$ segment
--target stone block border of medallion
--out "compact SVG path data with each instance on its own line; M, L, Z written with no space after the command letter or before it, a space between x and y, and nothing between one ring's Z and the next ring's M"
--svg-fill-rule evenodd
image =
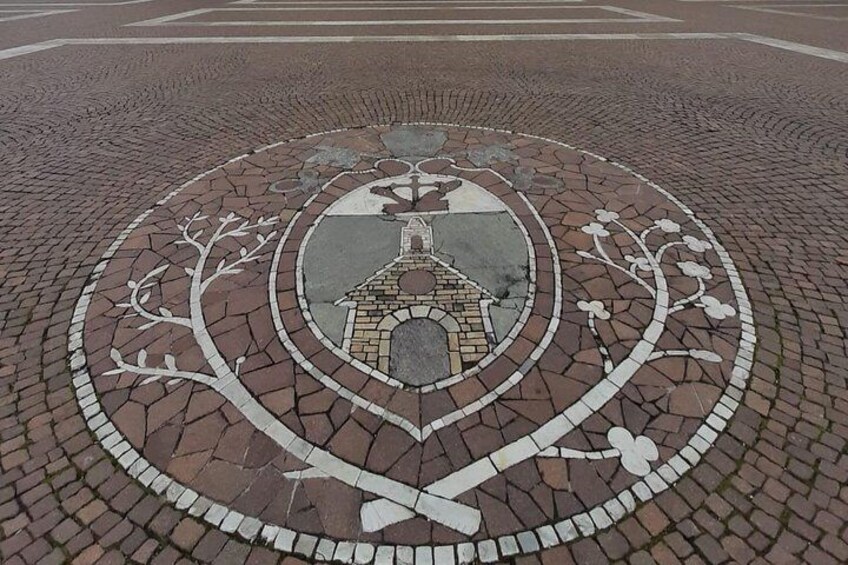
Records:
M552 524L514 534L479 541L439 546L416 546L379 545L362 542L343 542L290 530L249 517L215 502L186 487L158 470L136 451L108 419L98 400L87 368L83 342L83 329L86 313L98 281L117 250L128 237L157 207L166 203L189 185L226 166L250 155L246 153L195 177L169 193L127 226L107 249L94 269L75 307L69 330L69 360L76 397L86 423L98 441L127 473L146 488L163 497L177 509L202 520L226 533L236 535L249 542L264 544L277 550L307 558L345 563L384 564L399 562L419 565L481 562L488 563L538 551L589 536L608 528L671 486L696 465L725 429L743 397L753 362L756 339L751 307L740 277L727 252L719 243L711 230L693 214L691 210L662 188L625 166L552 139L483 127L440 123L417 122L397 125L466 128L495 132L537 139L588 155L617 167L657 190L680 208L705 234L714 248L728 274L738 306L742 333L730 380L725 390L703 423L682 449L665 463L622 492L589 510ZM354 128L344 128L305 136L300 139L347 131ZM262 147L251 153L267 150L294 140L287 140Z

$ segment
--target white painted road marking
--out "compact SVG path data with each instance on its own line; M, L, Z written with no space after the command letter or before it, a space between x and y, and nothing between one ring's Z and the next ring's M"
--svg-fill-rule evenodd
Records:
M293 5L297 6L316 5L340 5L344 7L362 5L368 5L381 6L389 4L411 5L403 0L377 0L329 1L325 0L309 1L263 0L238 0L230 4L243 5ZM447 8L452 8L451 4L524 4L519 0L416 0L415 5L432 4ZM585 0L531 0L528 4L580 3Z
M392 6L377 6L373 7L363 6L319 6L315 7L291 6L286 6L239 8L217 8L213 11L271 11L294 12L342 12L365 11L377 11L381 13L399 11L459 11L482 10L488 11L507 10L554 10L581 7L586 8L590 6L576 6L570 2L565 4L529 5L486 5L464 6L434 6L430 5L422 6L414 5ZM274 2L257 2L250 5L258 5L275 4Z
M237 26L275 26L298 27L420 25L536 25L586 23L637 23L676 22L680 20L614 6L583 6L566 5L556 7L562 10L594 10L629 16L629 18L547 18L521 19L405 19L353 20L256 20L202 21L183 21L189 18L218 12L265 12L286 11L288 8L203 8L132 23L126 25L142 27L172 25L204 27ZM382 14L385 8L378 8ZM441 8L448 11L453 8Z
M33 2L0 2L0 8L9 6L34 7L77 7L100 6L120 6L144 3L155 1L153 0L127 0L120 2L53 2L49 3Z
M48 10L26 9L5 9L5 5L0 5L0 23L33 18L74 12L76 10ZM10 14L12 15L5 16L2 14ZM34 6L37 4L30 4L30 6Z
M828 59L845 63L848 63L848 53L839 51L816 47L789 41L752 34L744 33L736 33L732 36L742 40L786 50L811 56Z
M796 17L816 19L830 21L844 21L848 20L848 16L832 16L793 11L785 8L802 8L811 9L848 7L848 3L805 3L801 4L775 4L750 6L740 5L730 6L733 8L752 11Z
M546 34L482 35L426 35L358 36L235 36L199 37L74 38L56 39L38 43L0 50L0 60L7 59L63 46L106 45L201 45L224 44L322 44L345 43L401 43L474 42L547 41L616 40L710 40L733 39L769 46L797 53L844 63L848 63L848 53L753 34L730 32L708 33L622 33Z

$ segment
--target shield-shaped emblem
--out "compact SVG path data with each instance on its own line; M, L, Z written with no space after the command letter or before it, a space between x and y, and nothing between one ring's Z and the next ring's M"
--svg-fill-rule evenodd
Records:
M354 404L400 427L420 442L439 429L484 408L521 381L550 342L560 319L561 285L557 253L548 229L524 196L511 189L510 182L489 168L459 168L451 159L441 158L412 162L395 159L379 160L372 169L338 175L293 219L277 250L277 259L286 255L297 258L286 266L277 260L277 278L270 283L278 304L292 305L274 312L281 341L315 378L350 399ZM323 347L335 354L308 358L303 352ZM367 395L358 394L362 383L367 383ZM346 371L337 371L339 360L347 365Z

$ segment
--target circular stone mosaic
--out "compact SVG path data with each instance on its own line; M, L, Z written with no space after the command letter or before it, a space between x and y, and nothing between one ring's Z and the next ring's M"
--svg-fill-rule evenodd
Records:
M489 562L550 547L605 529L674 483L704 456L737 408L751 365L754 337L750 307L732 261L708 228L670 194L628 169L554 141L519 134L435 124L419 124L329 132L273 145L231 161L192 180L136 219L109 248L78 303L70 334L71 363L80 406L97 439L137 481L221 530L307 558L362 563Z

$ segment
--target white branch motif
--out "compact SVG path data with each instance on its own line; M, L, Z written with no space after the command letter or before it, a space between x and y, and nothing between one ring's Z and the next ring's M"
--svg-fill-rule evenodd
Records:
M167 308L160 306L156 315L143 306L149 301L152 293L149 289L156 285L155 279L170 267L166 264L149 272L138 282L130 280L127 284L131 291L129 303L121 303L116 306L130 308L134 310L127 317L139 316L149 321L138 328L143 331L160 323L170 323L190 328L191 324L188 318L174 316Z
M582 251L577 252L582 258L598 261L625 274L646 289L654 300L662 299L667 305L659 310L660 317L655 319L664 327L667 316L692 306L704 309L709 316L719 320L735 315L735 310L729 305L722 303L714 297L706 296L706 281L713 277L710 268L693 261L681 261L676 264L682 274L695 280L698 289L690 295L676 300L671 307L667 307L668 297L667 283L662 261L668 250L685 245L691 252L702 253L711 248L711 244L690 235L684 235L681 239L662 244L656 252L652 252L648 243L651 233L679 234L682 228L679 224L669 219L662 219L637 234L620 221L617 213L605 210L596 210L596 222L591 222L581 229L592 236L597 255ZM640 256L625 255L624 259L631 265L627 269L610 258L600 238L610 236L609 225L615 225L628 235L641 252ZM604 374L610 374L615 367L609 357L608 349L601 339L595 323L596 319L608 320L610 316L601 301L595 300L578 302L578 308L588 314L588 326L597 343L604 362ZM710 351L691 349L687 350L651 352L645 362L667 357L684 356L707 362L721 362L721 357ZM638 275L639 271L651 272L654 286Z
M194 223L206 220L209 216L201 215L199 212L194 214L191 218L185 217L185 223L179 226L182 234L182 239L175 242L176 245L189 244L202 253L204 249L204 245L199 242L198 239L203 233L205 229L201 229L192 234L191 233L191 229Z
M257 244L250 250L241 247L238 259L228 263L223 258L213 273L206 278L202 278L205 262L216 245L228 237L237 238L246 235L252 230L257 230L273 225L277 218L260 218L255 224L231 214L219 219L219 226L205 244L200 241L204 228L191 233L195 224L205 220L209 217L196 213L179 226L181 238L175 241L174 245L189 245L198 251L199 257L195 268L184 268L185 272L191 279L191 302L199 303L202 296L210 285L219 277L241 272L240 265L260 259L259 252L276 234L275 230L266 235L256 233ZM132 309L128 317L139 316L149 321L138 328L141 332L163 322L195 330L196 315L189 318L176 316L164 306L159 306L156 314L145 307L152 294L150 289L158 285L158 278L172 265L164 264L150 271L138 281L129 280L127 286L130 290L130 302L117 305ZM182 371L177 368L174 356L169 354L164 357L164 367L150 367L146 365L147 353L146 349L139 350L135 364L126 362L118 350L113 348L110 355L118 368L104 373L110 376L126 372L148 377L141 382L141 386L166 377L168 385L188 380L211 386L217 377L197 372ZM239 358L234 366L236 375L244 358ZM230 228L235 224L240 224L235 228Z
M604 363L604 378L575 403L531 433L462 468L422 488L413 487L347 463L326 450L303 440L254 398L237 377L242 358L231 369L208 333L200 298L216 279L241 272L245 264L258 260L262 249L277 233L262 234L259 230L271 225L275 220L245 221L232 214L220 219L217 228L205 243L201 239L205 230L193 228L207 217L196 214L180 226L181 238L175 243L191 246L199 253L195 266L184 270L190 280L189 318L177 317L162 307L155 313L143 306L151 298L149 289L168 266L156 268L137 283L128 284L132 293L127 307L148 321L141 329L165 322L190 328L215 376L179 370L172 356L166 356L164 367L146 367L146 352L140 351L135 364L124 361L118 352L112 352L117 368L108 374L127 372L146 376L145 383L167 377L169 384L189 380L210 386L237 408L254 426L308 466L304 469L287 473L289 479L300 480L330 477L378 497L361 505L360 514L364 531L375 531L419 515L471 536L480 529L481 511L453 500L507 468L539 455L589 459L617 457L627 471L642 476L648 473L657 447L645 436L634 437L624 428L612 428L608 435L611 449L585 453L552 446L602 406L610 401L644 364L663 357L686 356L704 362L720 362L717 354L702 350L655 351L656 344L664 333L668 316L687 306L703 308L706 314L718 320L735 314L735 309L706 294L704 281L712 278L709 269L691 261L677 263L682 274L699 280L698 292L671 305L668 285L661 261L668 248L683 244L695 252L703 252L710 244L690 236L664 245L655 253L648 247L651 233L680 233L680 225L663 219L638 234L621 221L616 213L599 209L596 221L582 229L592 235L597 254L578 252L581 256L618 270L645 289L654 301L653 317L626 358L614 364L596 326L596 320L609 320L611 315L600 300L580 301L578 308L588 313L588 326L596 340ZM602 240L613 226L629 236L641 256L626 256L627 268L615 262L605 250ZM222 258L209 276L203 277L214 248L222 239L246 237L253 230L257 243L250 249L242 245L236 259ZM643 278L639 272L651 273L653 281Z
M612 448L603 450L587 451L552 446L539 453L538 457L573 459L599 460L604 459L619 458L622 465L628 472L638 476L646 476L652 470L649 462L659 459L659 452L655 443L649 437L641 435L634 438L630 431L621 427L613 427L608 431L607 438Z
M260 259L259 251L278 233L273 231L266 235L259 233L255 236L258 244L249 250L243 246L239 249L239 258L229 263L224 259L220 260L213 274L201 282L201 294L216 280L222 276L236 274L242 272L241 266ZM201 257L206 258L213 245L227 237L238 238L248 235L251 230L255 230L272 225L277 220L273 218L269 219L261 218L255 224L251 224L247 221L243 221L234 229L227 229L231 224L239 223L239 219L232 214L222 219L220 225L211 239L209 244L201 251Z
M183 381L192 381L211 386L216 377L204 373L179 370L176 366L176 361L173 355L165 355L165 368L150 367L146 365L147 354L145 349L140 350L135 364L125 362L117 349L113 348L110 355L118 368L103 373L106 375L114 375L126 372L148 377L141 382L141 386L156 381L162 378L168 378L167 385L173 385Z
M665 246L655 253L650 250L648 242L650 234L659 231L668 234L681 232L680 225L670 220L660 220L638 234L620 221L617 213L605 210L596 210L597 221L583 227L583 231L593 236L597 255L586 252L577 252L581 257L600 262L622 272L646 289L654 301L652 316L640 339L623 360L614 365L594 325L597 319L609 319L611 315L600 301L580 301L577 308L588 313L588 323L604 360L605 377L583 395L581 399L531 433L423 488L426 492L453 499L478 486L499 472L543 453L552 454L549 449L617 395L643 365L661 357L686 355L702 361L717 362L722 359L715 353L696 350L655 352L656 345L664 333L671 307L668 284L661 261L663 255L672 246ZM644 436L635 439L625 428L612 428L607 436L610 443L617 452L623 467L630 472L641 476L650 472L650 461L656 458L647 442L654 443ZM626 268L613 261L604 249L600 238L610 235L610 223L629 236L641 253L641 257L628 261L636 267ZM403 508L384 499L363 503L360 515L381 517L374 526L380 529L408 518ZM677 265L686 275L709 279L709 270L691 261L692 265ZM699 254L712 246L708 243L685 235L680 244ZM698 306L709 309L718 316L726 317L732 308L717 301L704 303L705 296ZM638 269L653 274L653 286L637 275ZM603 450L604 455L612 456L612 450Z
M656 338L646 341L647 330L637 346L651 351L644 359L644 363L668 357L686 357L705 362L717 363L723 360L716 352L699 349L653 351L664 329L667 316L691 306L702 307L709 316L720 320L735 314L735 309L710 296L705 296L706 288L705 281L713 278L710 269L694 261L677 262L677 268L686 276L696 280L697 290L688 296L677 300L668 308L668 289L662 260L669 249L685 245L691 252L702 253L712 247L710 243L686 234L681 240L666 242L653 253L648 244L649 236L658 231L667 234L681 233L681 226L672 220L662 219L637 234L620 221L617 213L604 210L596 210L597 222L590 223L581 230L592 235L597 255L585 252L577 252L582 257L597 261L623 272L647 290L656 301L652 326L658 323ZM658 455L656 447L650 439L644 436L634 439L627 429L614 427L610 431L608 436L613 449L591 452L582 452L565 448L550 447L541 452L539 456L590 459L619 457L623 466L632 473L643 476L650 472L648 461L656 459ZM577 308L588 313L587 324L597 344L604 363L604 372L607 376L617 368L599 334L595 319L608 320L611 316L600 300L578 301ZM617 226L628 235L641 252L641 256L626 255L625 260L631 265L628 269L613 261L605 250L599 237L610 235L609 224ZM654 287L638 275L638 271L647 271L653 275ZM646 454L654 457L640 457Z
M606 375L613 370L613 364L608 350L602 341L599 334L594 320L598 318L602 320L606 320L610 318L610 314L606 310L602 302L597 300L590 301L592 302L580 301L577 304L579 309L588 313L588 326L597 344L604 363L604 371Z
M138 329L143 330L160 323L169 323L190 328L194 338L214 375L179 370L172 355L167 355L163 367L147 367L147 350L140 350L135 363L127 363L115 348L110 352L117 368L104 373L113 376L125 372L146 377L140 385L166 378L168 384L191 381L207 385L225 398L257 428L285 450L309 466L305 469L288 474L289 478L300 480L328 476L368 493L392 499L390 504L403 508L394 515L406 518L421 515L448 527L469 535L479 531L482 516L479 510L438 495L424 491L362 469L348 463L329 452L302 439L255 399L237 376L244 358L237 359L232 370L221 354L208 331L201 299L205 291L219 278L241 272L244 265L259 260L261 251L278 232L264 234L259 231L276 223L276 218L261 218L253 223L231 214L218 219L218 227L204 244L201 239L205 229L193 231L194 225L208 218L199 214L186 218L180 229L181 237L174 244L192 246L198 253L195 266L183 269L189 278L189 318L179 318L161 306L157 316L142 306L151 298L149 290L139 297L139 292L155 286L157 277L166 271L169 265L158 267L149 273L138 283L129 281L130 301L124 305L149 321ZM238 239L246 236L255 231L256 244L250 249L242 245L236 259L222 258L209 276L204 276L209 259L218 244L228 238Z
M623 273L645 289L654 298L656 294L656 290L637 274L636 267L641 266L634 262L631 268L626 268L618 264L611 259L605 249L600 239L600 236L606 236L610 233L601 227L597 228L601 225L596 223L592 223L583 227L583 231L592 235L597 255L584 251L578 251L577 253L580 257L600 262ZM615 214L615 218L610 221L615 221L619 215Z
M705 292L705 288L704 279L700 277L697 277L698 290L691 295L680 299L675 302L670 311L672 313L682 310L700 298Z

